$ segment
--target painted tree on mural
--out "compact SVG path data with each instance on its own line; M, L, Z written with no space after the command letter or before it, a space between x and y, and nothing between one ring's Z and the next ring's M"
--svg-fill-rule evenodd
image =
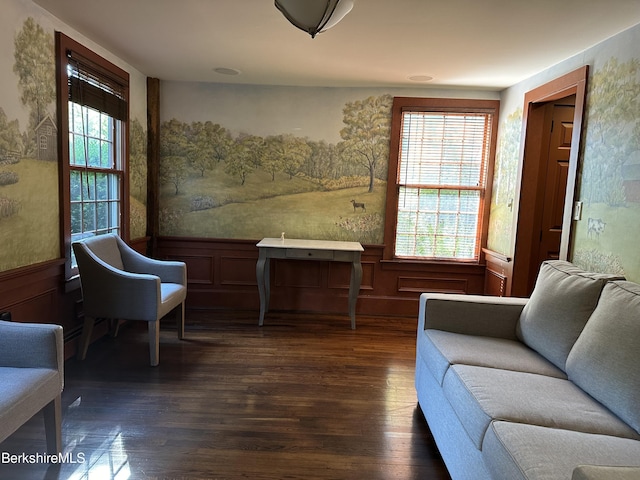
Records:
M177 120L173 119L162 124L160 139L160 181L164 184L171 184L174 188L175 195L179 194L181 186L186 182L189 173L188 168L187 161L189 150L189 145L186 137L184 133L184 124Z
M369 175L369 192L373 192L376 175L385 174L376 170L386 165L386 160L389 154L389 146L391 115L391 110L393 99L391 95L384 95L346 103L343 109L343 122L346 126L339 132L344 141L343 148L344 154L366 169Z
M513 204L516 195L518 167L523 108L518 108L501 122L501 133L495 170L491 206L489 236L489 247L495 251L505 253L510 251L512 230Z
M37 125L47 116L49 106L55 101L56 91L53 37L30 17L24 22L22 30L15 37L14 44L15 48L14 53L15 62L13 68L18 77L18 87L21 93L20 100L30 110L29 121L29 131L33 133ZM31 142L36 140L30 137Z
M291 135L281 135L273 137L270 143L270 153L269 157L271 161L269 164L272 175L272 179L275 178L273 174L276 170L276 164L279 170L287 174L290 179L300 172L301 168L311 153L311 149L305 139Z
M129 139L129 180L130 190L129 219L130 234L131 238L137 238L146 235L146 229L147 223L146 219L147 189L147 142L146 133L140 121L132 118L130 122Z
M17 152L21 151L21 137L17 120L9 121L3 109L0 107L0 167L18 162ZM14 215L19 211L19 204L16 200L0 196L0 219ZM5 186L17 183L19 180L19 175L13 171L0 168L0 189Z
M204 122L194 122L185 127L185 135L189 144L188 148L189 162L190 166L203 177L207 171L212 170L215 164L225 159L228 155L232 142L231 136L226 129L210 121Z
M243 134L239 136L237 140L232 146L225 163L224 171L229 175L236 178L244 185L249 175L259 167L260 167L264 149L264 140L259 136Z
M175 119L165 122L161 125L160 146L160 154L161 158L168 156L186 158L189 152L189 146L188 139L185 133L185 124Z
M20 132L18 119L10 121L2 108L0 106L0 162L13 155L22 152L22 137Z
M614 57L607 62L604 67L596 71L590 81L588 119L589 136L585 148L585 160L582 186L584 198L591 203L602 202L612 206L622 206L626 203L623 166L640 153L640 122L637 118L637 113L640 109L640 60L634 59L622 64Z
M164 157L163 160L160 164L160 170L159 175L161 183L170 184L174 187L174 194L177 195L180 193L181 189L188 177L188 167L186 159L183 157L176 156L174 157L170 156L168 157Z
M281 136L269 136L265 138L265 141L262 162L261 161L262 167L271 177L271 181L275 181L277 173L283 171L284 167L284 160L281 154L282 148L282 140Z
M314 178L338 178L338 169L335 168L337 161L338 154L336 146L325 141L310 141L306 143L310 149L310 153L305 162L303 169L308 175Z
M130 123L129 142L129 152L130 192L133 197L146 204L146 175L147 171L146 164L147 159L146 142L146 134L140 122L136 119L132 119Z

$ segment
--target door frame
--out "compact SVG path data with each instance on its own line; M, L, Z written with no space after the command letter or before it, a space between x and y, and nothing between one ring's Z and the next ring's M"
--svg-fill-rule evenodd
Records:
M518 208L512 239L513 260L511 264L510 281L507 286L506 295L525 297L531 294L530 278L538 270L537 259L538 245L534 238L538 233L533 231L537 221L534 209L529 207L536 203L538 179L545 136L550 134L543 129L545 121L544 109L539 106L576 94L572 140L569 159L569 167L565 197L560 250L560 259L568 261L571 243L573 208L581 147L582 127L585 108L587 79L589 67L584 66L525 93L523 115L523 129L516 195Z

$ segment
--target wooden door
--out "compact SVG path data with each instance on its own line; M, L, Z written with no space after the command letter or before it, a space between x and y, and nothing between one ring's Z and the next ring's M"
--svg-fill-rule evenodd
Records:
M548 152L546 162L546 169L541 169L542 173L540 182L542 203L537 265L548 259L558 259L560 255L560 249L565 201L565 195L567 183L573 126L575 100L572 96L567 103L553 102L548 105L551 115L551 120Z

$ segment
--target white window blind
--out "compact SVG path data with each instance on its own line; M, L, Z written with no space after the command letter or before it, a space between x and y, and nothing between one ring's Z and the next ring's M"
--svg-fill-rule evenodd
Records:
M477 260L479 253L479 239L489 153L491 114L484 113L430 112L408 111L402 113L402 122L397 182L398 192L398 209L396 229L395 255L399 257Z

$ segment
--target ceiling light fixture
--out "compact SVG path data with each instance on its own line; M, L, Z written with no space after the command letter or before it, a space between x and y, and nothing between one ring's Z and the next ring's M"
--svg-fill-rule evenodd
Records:
M424 75L421 74L417 75L412 75L407 78L410 80L416 82L428 82L432 81L435 77L428 75Z
M239 75L241 72L239 70L231 68L223 67L216 67L218 68L214 68L214 71L219 74L225 75L229 75L233 76L234 75Z
M354 4L353 0L275 0L275 5L281 12L293 25L309 34L314 38L317 34L325 31L332 27L344 18L351 10Z

